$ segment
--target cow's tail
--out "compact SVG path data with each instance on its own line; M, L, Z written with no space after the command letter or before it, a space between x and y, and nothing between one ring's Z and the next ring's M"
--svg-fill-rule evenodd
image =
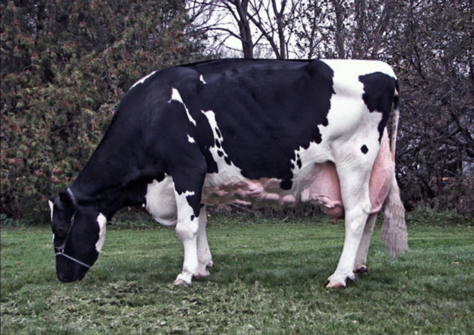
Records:
M381 233L382 240L385 242L385 246L389 251L392 257L396 257L398 255L408 251L408 236L405 219L405 210L401 201L399 189L395 174L395 158L396 142L399 114L399 110L398 106L399 102L398 97L398 92L396 92L394 100L394 110L392 128L391 148L392 152L393 170L392 179L389 193L385 202L384 217L384 222Z

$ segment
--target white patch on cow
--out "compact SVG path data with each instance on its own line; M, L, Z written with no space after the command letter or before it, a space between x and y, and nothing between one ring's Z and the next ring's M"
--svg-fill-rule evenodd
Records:
M48 203L50 208L51 222L53 221L53 217L54 203L50 200L48 200Z
M218 139L223 142L223 138L220 131L215 118L215 113L211 110L208 111L201 111L207 118L210 126L213 132L214 138L214 139ZM219 134L218 132L219 130Z
M339 76L346 74L349 75L348 80L354 80L354 75L357 75L357 82L358 80L358 76L364 75L372 73L379 72L386 74L394 78L397 78L392 68L386 63L380 61L366 60L337 60L333 59L331 60L321 60L332 68L336 74L337 71Z
M181 103L183 105L186 112L188 118L190 122L194 124L194 126L196 126L196 122L190 114L188 109L184 103L180 95L178 90L174 88L172 88L171 100L170 98L169 103L172 101L177 101Z
M167 102L170 103L174 100L175 101L177 101L183 104L184 106L184 103L180 95L178 90L174 88L172 88L172 90L171 99Z
M382 72L394 77L393 71L386 63L369 61L356 61L324 60L334 71L333 83L334 94L331 98L331 107L328 114L328 126L318 126L322 137L322 143L327 145L325 149L329 153L328 160L338 163L342 161L365 160L372 164L378 151L379 144L378 139L380 135L377 127L382 118L382 113L369 111L362 98L364 91L363 83L359 81L359 76L377 72ZM360 148L363 144L372 149L365 155L360 155Z
M106 232L106 228L107 220L105 216L101 213L100 213L97 219L97 222L99 226L100 231L99 232L99 238L95 246L96 250L100 253L102 249L105 239Z
M158 71L153 71L153 72L139 80L131 86L129 90L130 90L139 84L143 84L147 79L157 72Z
M205 84L206 84L205 79L204 81L203 75L200 75L200 78L199 78L202 83Z
M183 195L186 197L190 196L194 196L195 194L195 192L193 191L186 191L180 194L180 196L184 196Z
M229 159L225 151L222 146L222 143L226 140L222 137L222 133L219 128L215 118L215 112L211 111L201 111L206 117L212 130L214 138L214 145L209 149L215 162L217 163L218 169L218 173L208 174L205 180L204 186L219 186L239 183L245 179L241 174L241 170L230 161L230 165L227 163L225 158ZM220 143L220 148L215 144L216 140Z
M359 81L359 76L376 72L381 72L396 78L390 66L383 62L365 61L323 60L334 71L333 84L334 94L331 98L331 107L328 113L328 126L319 125L318 128L321 134L322 143L311 142L307 150L301 147L295 151L294 157L291 161L293 167L294 183L305 179L305 174L313 169L313 164L323 164L328 161L337 162L344 160L365 159L369 162L373 160L378 150L379 145L378 140L379 135L377 127L382 117L381 113L369 111L362 98L364 91L363 83ZM367 155L360 156L360 148L364 145L371 149Z
M194 196L194 191L186 191L181 193L175 192L176 201L179 212L176 232L183 244L184 250L184 257L183 270L181 274L179 274L175 282L175 285L180 285L185 284L190 285L192 280L192 276L196 273L199 268L197 245L197 235L199 228L199 216L195 216L193 208L188 203L187 196Z
M154 218L157 221L161 224L167 226L175 226L177 222L177 208L173 181L171 176L166 176L163 181L159 182L155 180L147 186L146 203L146 209Z
M187 137L188 135L188 142L191 143L195 143L195 141L193 137L188 134Z
M54 243L55 236L56 235L52 234L52 243Z

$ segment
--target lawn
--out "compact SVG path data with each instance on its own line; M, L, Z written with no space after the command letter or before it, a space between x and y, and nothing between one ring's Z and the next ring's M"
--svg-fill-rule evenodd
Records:
M380 224L376 228L368 261L369 271L342 290L327 290L322 285L335 269L342 247L344 232L342 222L335 227L322 218L290 220L266 219L233 221L223 217L210 217L208 236L215 266L209 278L194 281L193 286L174 288L172 284L182 265L182 246L173 229L155 226L143 229L129 228L125 225L109 227L104 248L100 258L82 282L64 284L56 281L50 229L46 226L23 228L1 228L1 334L307 334L474 334L474 227L469 224L459 226L416 224L416 219L409 223L409 238L410 252L395 260L391 259L380 241Z

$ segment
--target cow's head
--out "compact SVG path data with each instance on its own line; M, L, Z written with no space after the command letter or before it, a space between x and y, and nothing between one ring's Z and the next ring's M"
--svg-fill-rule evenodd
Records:
M83 279L89 269L94 263L97 260L105 239L106 221L106 217L102 214L93 208L79 205L76 200L72 192L69 190L49 199L49 203L51 211L51 216L53 236L53 241L56 257L56 269L58 280L65 282L70 282Z

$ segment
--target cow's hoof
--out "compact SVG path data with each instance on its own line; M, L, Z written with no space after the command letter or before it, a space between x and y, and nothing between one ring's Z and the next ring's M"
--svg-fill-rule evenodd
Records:
M345 283L339 283L341 282L327 280L324 285L324 287L329 288L336 288L341 289L346 287Z
M206 270L207 271L200 272L193 274L193 278L197 279L206 277L210 276L210 273Z
M368 271L368 269L366 265L364 265L358 268L353 271L355 275L364 274L362 273L367 273Z
M191 283L189 283L182 279L179 278L175 280L174 285L175 286L191 286Z
M208 264L207 264L206 268L209 269L215 268L214 267L214 263L212 261Z

